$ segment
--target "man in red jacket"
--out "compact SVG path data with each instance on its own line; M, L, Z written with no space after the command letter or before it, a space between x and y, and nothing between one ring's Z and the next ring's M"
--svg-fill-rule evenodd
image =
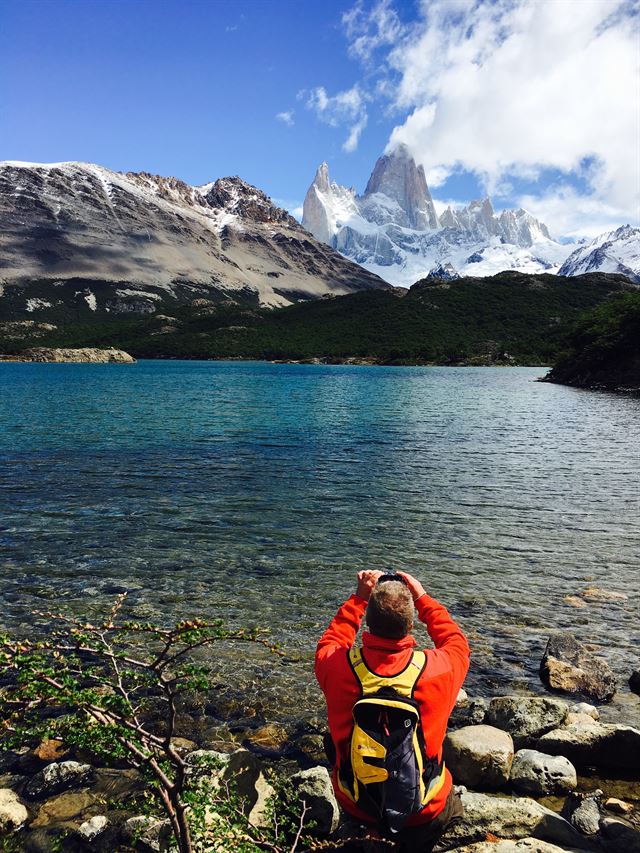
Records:
M347 766L349 759L351 734L354 726L353 708L364 692L353 661L375 678L395 676L407 670L413 661L416 642L412 635L414 607L421 622L425 624L436 649L425 649L426 662L413 687L413 699L418 705L426 756L435 768L426 805L407 820L405 826L395 837L401 844L401 849L414 853L430 849L449 823L462 815L462 803L453 792L451 775L442 763L442 747L449 717L469 667L469 646L464 636L445 608L427 594L421 583L407 573L398 573L400 580L376 584L383 573L378 571L360 571L356 591L341 607L318 643L315 662L315 673L327 703L329 730L336 754L332 777L335 793L342 808L358 822L375 826L371 816L358 807L340 775L341 766ZM363 632L361 653L351 650L366 611L369 631Z

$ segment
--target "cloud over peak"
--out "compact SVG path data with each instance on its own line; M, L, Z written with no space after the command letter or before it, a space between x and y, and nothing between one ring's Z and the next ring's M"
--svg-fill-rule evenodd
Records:
M380 107L399 111L407 117L392 132L388 146L406 142L437 186L455 171L473 172L488 192L507 194L519 180L534 182L551 173L564 175L555 188L544 185L540 190L557 216L557 228L576 230L585 215L593 225L602 218L602 224L639 218L640 165L638 156L640 95L638 60L639 0L559 0L540 2L526 0L422 0L418 20L403 25L389 0L382 0L368 9L361 1L342 17L350 53L370 69L374 52L379 75L372 90L388 102ZM568 208L577 211L573 221Z

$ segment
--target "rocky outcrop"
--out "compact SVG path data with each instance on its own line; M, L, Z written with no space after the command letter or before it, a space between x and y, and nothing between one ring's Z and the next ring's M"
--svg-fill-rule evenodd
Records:
M509 734L491 726L483 725L472 725L449 733L444 741L443 753L444 759L456 782L460 784L483 789L499 788L508 781L514 754L513 742Z
M439 227L439 222L430 192L429 192L423 167L416 164L407 146L401 143L389 153L384 155L377 160L366 187L363 199L363 208L372 207L372 196L379 194L396 203L405 217L396 214L393 222L397 225L403 225L418 230L435 229Z
M107 349L89 348L30 348L7 360L30 362L53 363L89 363L104 364L108 363L131 364L136 361L132 356L122 350L111 348Z
M540 675L544 684L550 689L570 694L581 694L602 702L610 702L616 691L616 680L606 661L597 657L578 641L573 635L565 633L551 638L547 644L540 667Z

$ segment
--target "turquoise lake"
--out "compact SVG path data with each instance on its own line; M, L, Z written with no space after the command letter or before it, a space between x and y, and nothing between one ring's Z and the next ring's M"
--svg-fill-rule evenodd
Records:
M232 624L262 624L299 661L295 664L226 653L219 666L275 698L281 686L295 685L294 705L311 708L319 701L311 670L314 645L339 603L355 588L355 572L364 567L405 569L420 578L431 593L446 604L470 637L474 659L467 686L471 695L542 690L536 673L547 638L561 628L596 646L618 674L622 691L607 714L639 720L638 702L625 685L640 656L640 399L583 391L534 381L546 371L536 368L414 368L290 365L251 362L141 361L134 365L0 364L0 627L22 631L43 621L31 611L52 608L93 615L105 612L119 591L128 590L127 613L163 621L185 616L223 616Z

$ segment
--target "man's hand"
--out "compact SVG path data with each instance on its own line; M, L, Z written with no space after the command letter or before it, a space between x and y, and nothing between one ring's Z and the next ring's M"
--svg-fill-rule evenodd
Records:
M368 601L371 593L377 582L378 578L383 575L383 571L371 570L364 570L357 573L357 582L358 580L356 595L364 600Z
M426 591L420 582L408 573L402 572L398 572L396 573L404 579L412 595L414 602L423 595L426 594Z

